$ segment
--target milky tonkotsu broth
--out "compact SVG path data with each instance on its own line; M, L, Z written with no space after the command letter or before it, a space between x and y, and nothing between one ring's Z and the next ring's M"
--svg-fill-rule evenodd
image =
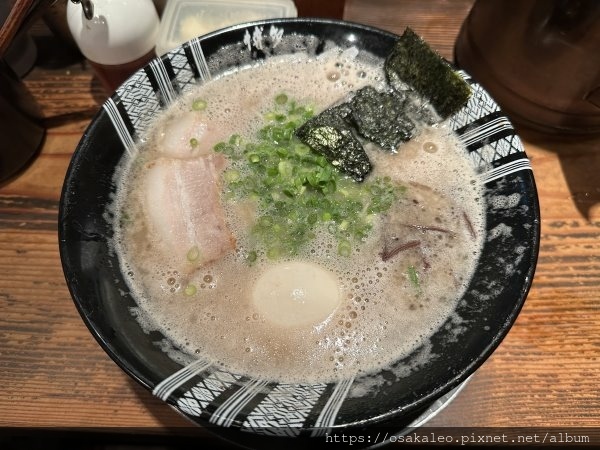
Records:
M116 204L116 223L115 246L135 298L147 317L175 344L191 354L223 366L230 371L267 379L291 382L321 382L375 371L396 361L423 344L452 313L474 270L484 233L483 188L463 149L445 123L426 128L394 154L366 146L374 168L370 176L388 176L407 187L405 194L384 217L377 219L368 239L348 257L338 257L334 240L322 232L298 259L271 261L260 256L254 265L248 265L243 259L249 215L245 206L223 201L227 225L236 239L236 250L193 271L185 260L168 259L157 250L159 244L145 220L144 206L146 166L156 159L166 157L160 152L165 138L160 131L177 122L196 97L207 99L205 139L209 146L236 133L251 139L263 122L262 115L272 107L274 95L283 92L300 103L316 105L317 112L343 99L346 94L365 85L381 87L384 80L380 61L373 65L343 58L335 50L316 57L297 55L271 58L250 70L241 70L199 86L160 117L135 158L124 160ZM428 243L422 247L405 249L385 262L381 258L383 241L397 238L396 234ZM414 265L422 272L418 290L407 273L407 266ZM164 215L175 214L178 206L163 204ZM196 293L183 292L190 283L197 287Z

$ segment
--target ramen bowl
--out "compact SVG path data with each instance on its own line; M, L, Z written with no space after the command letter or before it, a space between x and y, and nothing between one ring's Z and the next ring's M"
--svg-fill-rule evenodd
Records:
M191 40L151 63L128 79L104 104L86 130L74 154L65 179L60 206L59 245L64 272L70 292L85 324L107 354L133 379L198 425L208 426L224 435L271 439L284 438L296 443L309 439L321 439L332 431L390 426L399 431L412 424L439 399L448 397L489 357L509 331L525 301L533 276L539 247L539 209L536 189L529 161L512 126L486 91L465 73L461 73L474 91L467 104L448 120L469 153L470 160L484 182L486 190L486 236L474 276L451 317L433 334L426 345L377 373L331 383L278 383L234 373L189 355L159 331L142 327L133 313L137 307L110 242L113 232L107 207L115 197L115 170L120 160L148 130L154 117L182 94L208 78L224 74L276 52L276 43L291 35L318 52L327 42L384 57L399 37L388 32L349 22L311 19L275 19L234 26ZM366 381L377 387L370 389L356 389ZM287 51L303 50L292 46Z

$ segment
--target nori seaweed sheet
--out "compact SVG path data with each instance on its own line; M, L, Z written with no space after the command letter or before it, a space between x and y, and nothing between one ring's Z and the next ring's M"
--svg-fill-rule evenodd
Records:
M399 39L386 59L384 68L389 84L397 90L403 90L407 85L429 100L439 115L444 119L448 117L465 105L471 93L470 86L453 69L445 60L429 47L427 43L409 28L407 28Z
M350 176L356 181L362 181L371 170L372 166L364 149L347 120L351 112L348 104L344 103L326 110L309 120L296 130L296 136L315 151L325 156L329 162L343 172Z
M407 141L413 137L415 126L406 114L407 108L406 97L400 93L392 91L380 92L370 86L358 90L350 102L351 113L350 117L360 135L384 149L395 152L400 144Z
M371 164L357 134L388 151L396 151L401 143L413 138L416 121L432 124L440 120L431 109L423 104L419 97L426 98L443 120L462 107L471 95L471 88L453 69L450 65L408 27L385 60L384 69L388 83L391 87L390 91L379 92L370 85L360 89L349 102L330 108L309 120L296 131L296 136L315 151L325 156L331 164L357 181L362 181L371 170Z

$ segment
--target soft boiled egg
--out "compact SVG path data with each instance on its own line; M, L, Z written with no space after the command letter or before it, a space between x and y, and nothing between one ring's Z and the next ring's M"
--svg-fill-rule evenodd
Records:
M284 262L268 268L260 277L255 284L253 292L253 302L259 313L264 319L284 327L291 327L305 325L312 325L316 326L329 318L341 302L340 288L333 274L329 271L313 263L294 261L296 262Z

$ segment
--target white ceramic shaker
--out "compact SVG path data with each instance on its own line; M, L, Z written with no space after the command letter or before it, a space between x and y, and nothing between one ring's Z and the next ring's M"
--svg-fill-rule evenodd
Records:
M133 73L155 57L155 46L160 24L160 20L152 0L71 0L67 6L67 22L72 35L83 55L87 58L105 89L110 94Z

